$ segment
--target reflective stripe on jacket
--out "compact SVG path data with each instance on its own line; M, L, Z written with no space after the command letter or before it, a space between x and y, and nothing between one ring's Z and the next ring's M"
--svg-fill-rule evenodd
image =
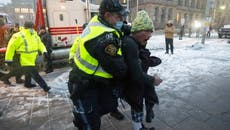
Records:
M19 32L13 35L8 44L5 59L7 61L13 61L13 56L15 55L15 51L18 54L20 54L20 62L21 66L35 66L35 62L39 51L42 53L47 52L45 47L40 38L37 34L33 29L24 29Z
M104 78L113 78L113 76L105 71L98 62L98 60L91 56L87 50L86 49L84 45L86 42L94 38L99 36L105 32L111 32L115 34L119 38L120 38L120 34L114 29L106 26L103 24L98 20L98 16L94 16L90 22L89 22L88 26L81 35L79 39L79 43L77 49L76 54L74 58L74 61L77 67L81 70L87 74L91 75L95 75ZM119 47L118 50L117 54L120 55L121 55L121 50Z

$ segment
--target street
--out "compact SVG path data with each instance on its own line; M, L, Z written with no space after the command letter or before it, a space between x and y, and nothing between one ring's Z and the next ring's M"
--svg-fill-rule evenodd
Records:
M163 83L156 87L160 102L160 104L154 107L155 117L152 123L146 124L148 126L153 126L158 130L230 130L230 105L229 101L230 97L230 45L227 41L227 39L218 39L214 37L206 40L205 44L199 44L200 40L199 38L189 38L185 37L181 40L177 37L174 38L174 42L175 54L166 54L164 49L165 45L163 35L156 35L151 37L147 46L150 50L152 55L157 56L162 59L162 64L149 70L149 75L157 74L163 79ZM0 110L3 110L3 114L0 118L0 130L55 130L75 130L72 121L72 105L67 88L68 73L71 69L67 67L65 68L57 69L53 72L46 75L42 73L43 77L51 88L50 94L45 93L40 87L30 89L23 87L23 84L14 84L17 86L6 86L0 80ZM102 130L132 130L132 123L130 111L130 107L123 100L125 107L120 104L119 109L122 111L126 118L122 121L118 121L109 115L102 116ZM15 79L11 79L12 83Z

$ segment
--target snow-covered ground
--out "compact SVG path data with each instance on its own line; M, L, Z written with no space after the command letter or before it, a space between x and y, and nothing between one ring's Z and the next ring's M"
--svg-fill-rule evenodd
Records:
M152 36L148 42L147 46L151 51L151 55L157 56L162 59L162 64L156 67L148 69L150 74L158 74L162 77L164 81L160 88L168 88L167 83L172 83L175 85L180 86L186 84L192 84L195 82L185 82L186 78L193 77L208 76L208 77L218 75L217 73L221 73L225 71L229 71L230 61L230 45L227 41L227 39L210 39L206 38L205 44L201 44L201 38L184 38L180 41L178 37L174 38L174 54L165 54L165 43L163 35ZM226 76L227 77L230 75Z

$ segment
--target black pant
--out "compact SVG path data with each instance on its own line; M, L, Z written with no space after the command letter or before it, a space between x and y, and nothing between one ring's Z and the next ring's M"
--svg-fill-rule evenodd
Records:
M101 119L99 118L103 115L116 110L117 104L117 99L113 92L114 88L113 89L112 84L109 86L102 83L98 83L90 80L84 79L79 80L79 74L78 77L74 76L73 71L71 71L70 74L68 86L70 91L71 97L71 99L74 105L73 113L74 115L74 123L76 127L80 130L89 130L87 129L96 130L100 130ZM78 95L73 95L73 94L77 94Z
M41 88L45 89L47 86L46 82L45 82L41 76L39 74L35 66L23 66L22 69L24 71L25 75L25 82L24 86L25 86L27 87L31 85L31 78L32 78L38 83Z
M52 61L51 52L48 52L46 58L47 63L46 66L46 70L44 71L49 72L53 71Z
M169 38L167 38L165 39L166 45L166 53L170 52L169 51L169 45L170 47L171 52L173 55L173 51L174 47L173 44L173 39Z

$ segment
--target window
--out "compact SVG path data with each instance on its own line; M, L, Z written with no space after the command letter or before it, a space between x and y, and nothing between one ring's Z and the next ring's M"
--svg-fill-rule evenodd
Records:
M178 0L178 5L182 6L183 1L182 0Z
M168 10L168 20L172 20L173 16L172 18L173 14L173 10L174 9L170 8Z
M158 17L159 9L160 8L156 7L154 13L154 15L155 19L154 17L155 21L158 21Z
M64 20L63 14L60 14L59 16L59 20L62 21Z
M163 8L161 10L161 17L160 15L161 19L160 23L161 21L161 23L165 23L165 18L166 14L165 16L166 12L166 10L167 9Z

